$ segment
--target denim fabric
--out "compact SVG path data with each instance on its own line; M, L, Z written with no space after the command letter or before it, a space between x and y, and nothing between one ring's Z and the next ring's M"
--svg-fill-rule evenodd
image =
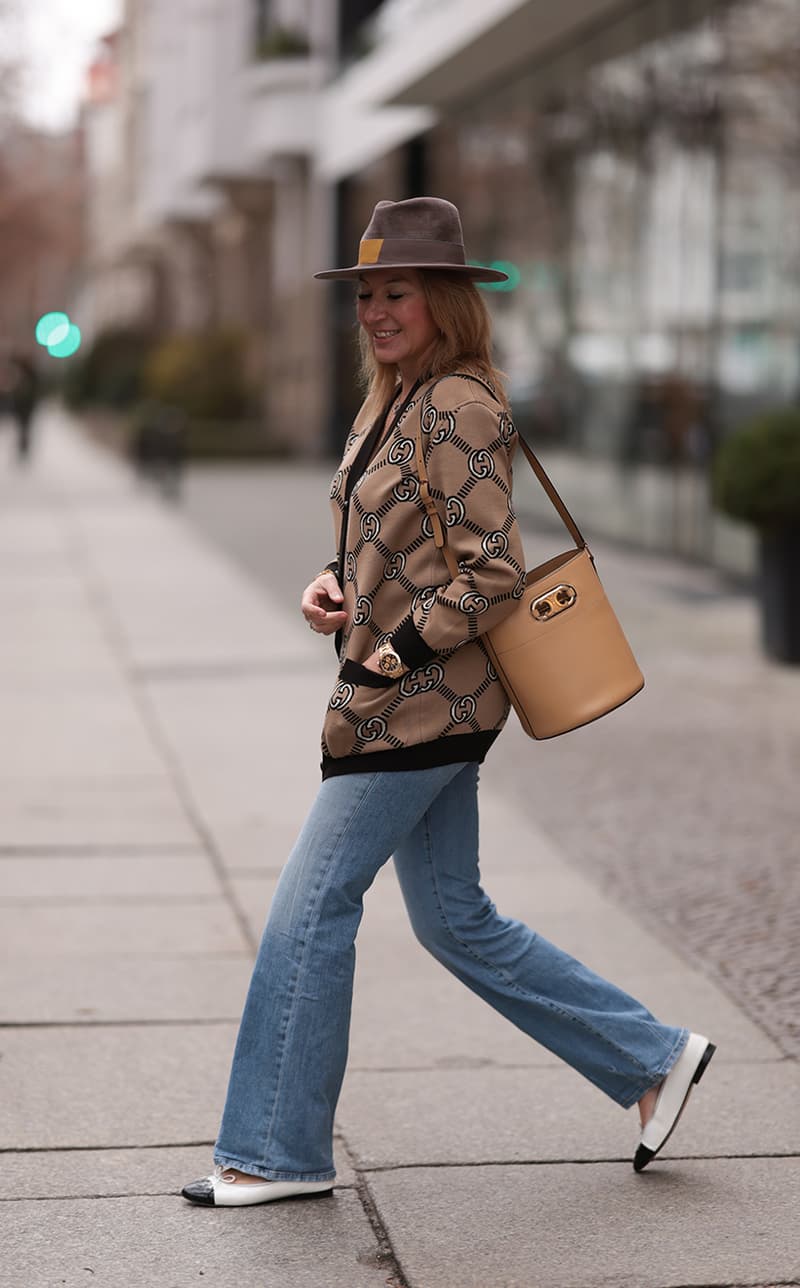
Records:
M660 1024L644 1006L517 921L499 914L481 887L478 864L477 765L469 762L422 770L344 775L325 780L282 874L262 938L241 1023L214 1161L275 1180L325 1180L334 1178L332 1146L333 1119L346 1064L357 929L361 920L363 895L392 853L411 922L418 939L444 966L523 1031L555 1053L623 1107L632 1105L674 1065L689 1031Z

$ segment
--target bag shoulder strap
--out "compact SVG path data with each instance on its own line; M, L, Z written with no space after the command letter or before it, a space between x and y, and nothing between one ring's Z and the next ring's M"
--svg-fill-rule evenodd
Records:
M569 532L576 546L580 550L587 548L587 543L581 532L549 477L538 459L521 433L517 430L520 446L533 471L559 516Z
M421 417L416 429L415 451L421 498L430 519L436 546L441 549L449 570L454 579L459 575L458 565L447 544L445 533L438 510L430 493L422 443ZM517 431L520 445L530 466L579 550L587 549L587 543L545 470L521 433ZM488 383L479 376L464 372L451 374L476 381L483 386L498 404L502 406L495 392ZM435 381L429 392L441 381L449 377L445 376Z

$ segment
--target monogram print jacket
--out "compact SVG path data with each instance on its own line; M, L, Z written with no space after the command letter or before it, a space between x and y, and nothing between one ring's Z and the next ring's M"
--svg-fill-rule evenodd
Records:
M524 554L511 500L512 460L517 434L506 412L483 383L464 374L424 382L352 488L348 507L344 498L349 474L372 426L359 412L331 487L335 535L343 566L335 565L349 619L339 649L339 674L326 713L322 737L323 777L352 772L425 768L441 764L482 760L507 718L510 704L481 644L481 636L511 610L524 589ZM416 434L420 428L430 489L460 571L454 580L435 541L421 498L415 460ZM389 640L410 670L397 680L375 674L362 665L382 641Z

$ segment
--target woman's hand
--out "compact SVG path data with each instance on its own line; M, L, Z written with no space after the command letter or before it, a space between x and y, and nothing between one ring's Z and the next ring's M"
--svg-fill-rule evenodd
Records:
M332 634L344 627L347 620L347 613L341 608L343 596L334 572L319 574L306 588L301 599L301 611L314 632L326 635Z

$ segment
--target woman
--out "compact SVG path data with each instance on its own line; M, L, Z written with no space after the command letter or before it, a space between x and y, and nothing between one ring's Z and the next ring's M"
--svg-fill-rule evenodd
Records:
M337 636L340 670L323 725L323 784L280 879L257 958L238 1038L212 1176L187 1186L182 1194L195 1203L228 1207L332 1193L334 1112L345 1068L357 929L365 891L392 854L415 935L443 965L530 1036L556 1053L625 1108L638 1102L643 1129L634 1164L639 1171L662 1147L715 1049L704 1037L659 1023L643 1006L516 921L500 916L478 882L477 769L505 722L510 705L481 645L481 634L511 611L524 586L523 552L511 502L511 462L516 436L491 358L488 315L474 282L504 279L501 272L467 265L457 209L439 198L378 203L360 246L359 264L315 276L358 280L358 322L368 390L331 488L338 554L302 594L302 611L314 633ZM434 540L415 462L420 442L433 501L447 523L447 540L461 571L454 581Z

